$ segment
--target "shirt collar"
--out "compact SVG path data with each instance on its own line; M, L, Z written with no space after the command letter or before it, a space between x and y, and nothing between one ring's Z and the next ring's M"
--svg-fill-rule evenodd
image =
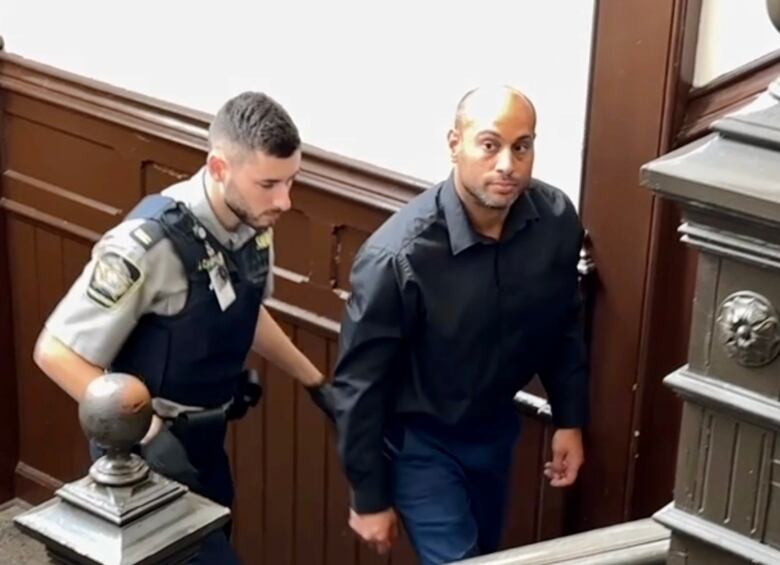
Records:
M452 254L456 255L474 245L478 243L492 243L492 240L483 236L474 230L456 190L453 171L445 182L440 191L440 202L449 236ZM530 186L512 206L506 220L502 236L502 240L506 241L525 226L528 222L539 218L539 213L529 194Z

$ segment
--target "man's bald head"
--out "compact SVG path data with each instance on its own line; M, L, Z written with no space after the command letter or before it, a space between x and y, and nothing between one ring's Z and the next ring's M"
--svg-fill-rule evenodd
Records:
M484 209L507 210L529 185L533 166L536 119L535 107L526 96L516 89L507 86L478 88L467 93L458 104L454 127L448 132L448 143L455 168L456 187L464 201Z
M462 97L457 106L454 123L454 129L461 131L474 119L484 120L488 116L495 116L510 112L515 108L523 108L530 111L535 126L536 118L536 110L530 99L520 91L510 86L500 85L502 86L478 87L469 91Z

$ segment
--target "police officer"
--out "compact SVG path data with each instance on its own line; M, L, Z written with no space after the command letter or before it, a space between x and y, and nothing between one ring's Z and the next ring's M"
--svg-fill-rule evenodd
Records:
M223 447L228 420L238 418L260 398L260 384L245 364L250 348L302 383L318 405L324 409L323 375L294 345L261 303L272 291L273 223L291 207L290 190L301 163L301 143L296 126L283 108L266 94L246 92L226 102L216 115L209 131L209 150L206 166L192 177L142 201L121 224L108 232L94 247L90 262L49 318L36 345L34 357L40 368L73 398L80 401L88 384L106 370L135 374L144 380L152 395L155 415L140 450L154 470L189 485L191 489L227 507L233 503L233 488L228 459ZM196 563L237 563L236 556L222 531L209 538Z

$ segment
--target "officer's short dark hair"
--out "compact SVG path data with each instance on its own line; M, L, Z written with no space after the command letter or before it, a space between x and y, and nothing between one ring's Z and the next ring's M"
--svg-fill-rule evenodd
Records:
M300 148L301 142L297 128L285 109L271 97L261 92L244 92L226 102L218 111L209 128L209 144L211 148L225 142L239 149L254 151L260 150L275 157L287 158Z

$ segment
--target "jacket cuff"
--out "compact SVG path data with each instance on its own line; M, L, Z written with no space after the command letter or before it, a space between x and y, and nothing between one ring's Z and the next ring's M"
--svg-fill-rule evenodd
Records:
M559 400L551 404L552 416L552 421L555 428L583 428L587 426L590 419L589 400L587 390L567 394L565 398Z
M392 502L390 494L389 483L386 469L383 467L365 478L361 483L353 488L351 499L351 505L357 514L369 514L381 512L392 507Z

